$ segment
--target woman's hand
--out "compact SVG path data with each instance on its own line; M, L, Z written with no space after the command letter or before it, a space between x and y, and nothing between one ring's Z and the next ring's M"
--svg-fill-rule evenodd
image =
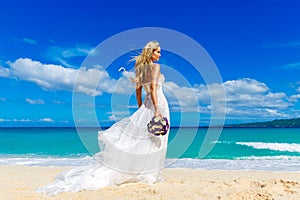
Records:
M157 107L155 110L154 117L160 116L161 118L162 116L159 109Z

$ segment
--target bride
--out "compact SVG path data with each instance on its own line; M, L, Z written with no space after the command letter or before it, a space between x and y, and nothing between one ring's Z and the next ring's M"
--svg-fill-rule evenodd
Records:
M53 182L43 187L37 188L37 192L48 194L50 196L55 195L61 192L77 192L83 190L96 190L108 186L119 185L125 183L141 182L151 184L163 181L161 171L164 166L168 140L168 134L161 136L155 136L147 131L147 123L155 116L166 117L170 122L168 105L162 90L162 85L164 81L164 77L160 72L160 64L154 63L160 59L160 44L156 41L150 41L144 47L141 54L135 57L135 68L136 76L132 79L136 84L136 97L139 109L130 116L119 121L106 130L98 132L98 140L101 151L95 155L94 162L88 165L79 167L60 173ZM142 88L146 94L142 102Z

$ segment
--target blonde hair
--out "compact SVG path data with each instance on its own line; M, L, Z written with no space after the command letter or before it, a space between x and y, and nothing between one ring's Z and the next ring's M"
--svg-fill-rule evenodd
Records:
M136 83L136 86L137 88L146 83L150 81L149 77L151 74L154 68L154 65L151 60L153 52L159 48L160 46L160 44L156 41L149 41L144 47L141 54L137 56L136 56L132 59L135 60L135 69L136 75L134 79L131 80Z

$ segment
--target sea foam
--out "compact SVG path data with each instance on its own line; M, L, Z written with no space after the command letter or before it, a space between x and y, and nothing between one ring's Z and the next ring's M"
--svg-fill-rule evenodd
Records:
M296 156L270 156L258 157L252 156L250 157L242 157L238 159L231 160L227 159L194 159L190 158L174 159L166 159L165 166L167 168L188 168L192 169L215 170L236 170L271 171L300 171L300 157ZM43 158L38 158L30 157L32 158L20 157L10 157L8 158L0 157L0 165L15 165L38 166L82 166L87 165L95 161L94 157L88 156L83 157L73 158L57 158L53 157Z
M252 147L256 149L268 149L278 151L296 152L299 152L300 154L300 144L294 143L274 143L256 142L236 142L237 145L244 145L250 147Z

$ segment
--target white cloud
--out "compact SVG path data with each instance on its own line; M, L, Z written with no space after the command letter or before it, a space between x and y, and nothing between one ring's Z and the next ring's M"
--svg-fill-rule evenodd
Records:
M46 122L53 123L55 121L53 119L49 118L43 118L38 121L42 122Z
M292 42L277 44L264 45L263 48L279 48L294 47L298 47L300 46L300 42L298 41L294 41Z
M122 94L131 94L132 91L135 91L135 87L134 83L130 81L130 78L135 77L135 73L133 72L124 71L123 73L122 71L122 76L117 80L111 89L111 92ZM109 85L108 86L109 88Z
M56 55L60 56L64 58L68 58L77 57L86 56L91 52L93 48L91 46L87 45L75 45L75 47L68 48L56 47L51 47L49 50L52 55Z
M26 97L25 101L30 104L45 104L45 102L43 100L39 99L34 100L27 98Z
M120 116L114 115L114 114L110 116L109 116L107 121L118 121L122 119L122 117Z
M170 101L169 103L172 105L177 105L181 107L183 109L188 109L188 107L193 107L194 110L196 105L198 105L197 92L198 91L194 89L196 88L182 87L178 86L176 83L172 82L166 82L164 85L164 87L166 95Z
M227 109L227 115L236 116L247 116L249 117L254 116L271 118L274 117L288 117L283 111L294 105L288 102L288 98L285 93L274 93L270 92L268 87L265 84L252 79L246 79L242 79L235 81L228 81L224 83L226 93Z
M32 120L28 119L20 119L19 122L32 122Z
M126 105L126 108L131 109L137 109L138 107L138 105Z
M70 68L66 68L62 66L58 65L49 64L45 64L26 58L21 58L12 63L11 62L7 62L10 67L10 71L13 76L21 80L29 81L34 83L46 90L53 90L55 91L60 90L73 91L73 85L74 87L74 91L84 93L92 96L96 96L100 95L104 92L111 93L129 93L134 86L129 79L125 77L132 73L128 72L123 72L123 76L118 80L110 78L109 74L99 66L95 66L94 68L89 68L83 67L79 70Z
M44 122L51 123L56 122L53 119L49 118L43 118L38 120L30 119L15 119L17 118L11 119L6 119L0 118L0 122L24 122L29 123ZM67 123L69 121L65 120L67 121L60 121L63 122Z
M288 96L282 92L273 93L267 85L254 79L246 78L235 80L230 80L223 83L206 85L202 84L193 86L180 86L173 82L166 82L164 85L164 90L169 102L172 111L209 113L214 112L222 112L226 111L226 114L231 117L246 116L250 117L259 116L277 117L281 116L284 117L286 112L290 109L292 109L293 103L299 99L299 95ZM21 58L12 63L8 63L12 76L19 79L32 82L47 90L61 90L72 91L74 87L74 92L78 92L93 96L99 96L104 92L108 93L131 94L134 92L134 84L130 81L128 77L135 77L133 72L124 71L119 79L114 79L109 76L108 72L98 65L91 68L82 67L80 70L71 68L66 68L60 65L45 64L26 58ZM28 101L26 102L37 101L35 100ZM114 118L119 116L110 116ZM224 103L226 101L226 108Z
M34 40L29 38L23 38L22 41L29 44L33 44L34 45L38 43Z
M280 66L279 67L279 68L288 69L286 70L300 69L300 62L294 62L296 63L291 63Z
M238 95L246 94L251 95L260 94L265 92L269 90L269 88L263 83L257 81L253 79L247 78L243 78L243 79L227 81L224 84L225 90L226 88L226 93L227 95L231 95L240 94Z
M128 117L130 114L129 112L125 111L116 111L112 112L107 112L106 114L110 115L108 116L108 120L106 121L118 121L124 118L124 117Z
M4 77L7 78L11 77L10 69L2 67L1 65L0 67L0 77Z
M12 36L13 41L17 43L24 42L22 43L26 43L32 45L36 45L37 43L37 41L31 38L26 37L28 38L21 38L14 36Z
M231 117L236 116L244 116L253 117L257 116L266 117L288 117L285 111L293 106L286 94L281 92L277 93L272 93L266 84L253 79L245 78L244 79L232 80L227 81L222 84L197 85L193 87L180 87L176 84L172 82L166 82L165 86L169 89L165 92L169 102L172 111L191 112L199 112L207 114L211 112L224 112L226 109L226 114ZM226 107L222 102L224 103L224 99L226 102ZM224 97L224 89L226 93ZM213 99L213 105L211 102Z
M76 70L72 69L64 68L62 66L49 64L43 64L37 61L33 61L27 58L21 58L12 63L8 63L11 68L11 71L14 76L19 79L28 81L33 82L45 89L54 90L58 90L66 88L71 91L74 80L76 74Z
M20 122L31 122L34 120L26 119L14 119L12 120L5 120L7 121Z
M297 92L299 92L300 94L300 87L298 87Z
M294 94L296 95L292 95L289 100L291 101L289 102L298 102L298 99L300 99L300 94Z
M192 87L180 87L173 82L167 82L165 85L167 89L166 93L169 100L171 100L170 103L175 109L187 112L198 111L205 113L213 111L218 111L223 112L225 108L225 101L228 107L229 105L228 113L234 108L246 107L250 108L259 107L268 107L275 108L273 107L285 108L289 106L289 104L282 100L287 96L283 93L274 93L268 92L269 88L263 83L257 81L253 79L245 78L244 79L234 80L227 81L222 84L211 84L205 85L203 84Z
M55 104L64 104L66 103L58 100L56 100L51 101Z
M282 118L288 118L290 117L289 114L285 113L285 111L276 109L264 108L258 108L252 107L254 108L242 107L238 108L232 107L227 107L227 115L229 118L234 117L237 119L255 119L259 118L263 119Z
M61 64L68 67L72 68L74 67L65 60L67 59L77 57L84 57L90 54L95 54L92 47L88 45L83 44L74 45L76 46L74 47L62 47L54 46L49 48L47 56L51 58L52 60Z

